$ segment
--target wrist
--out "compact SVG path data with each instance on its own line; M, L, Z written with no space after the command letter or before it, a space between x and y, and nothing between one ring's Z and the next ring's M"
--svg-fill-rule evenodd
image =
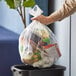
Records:
M48 24L50 24L54 22L54 20L51 16L47 16L47 20Z

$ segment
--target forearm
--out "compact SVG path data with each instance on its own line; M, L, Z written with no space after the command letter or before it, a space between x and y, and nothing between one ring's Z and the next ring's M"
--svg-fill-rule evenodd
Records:
M52 23L56 21L59 21L63 19L68 16L69 16L76 11L76 0L66 0L62 7L58 10L53 13L49 16L48 17L50 23Z

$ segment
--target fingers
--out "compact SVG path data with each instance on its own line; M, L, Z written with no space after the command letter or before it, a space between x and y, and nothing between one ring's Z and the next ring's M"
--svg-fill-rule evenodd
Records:
M33 18L30 19L32 20L37 20L37 17L33 17Z
M39 15L41 16L31 18L31 20L35 20L40 21L42 17L42 15Z
M46 25L47 23L48 25L48 20L46 16L42 15L39 15L41 16L31 18L31 20L35 20L40 22L41 23Z

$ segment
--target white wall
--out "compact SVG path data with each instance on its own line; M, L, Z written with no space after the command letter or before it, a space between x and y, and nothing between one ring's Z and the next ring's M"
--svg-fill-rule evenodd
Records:
M76 58L75 60L76 56L76 13L72 15L71 18L71 76L76 76Z
M57 38L57 39L59 43L60 50L62 54L61 58L58 60L57 64L59 64L65 66L66 66L66 68L65 75L63 76L69 76L69 36L70 32L69 34L70 28L70 18L69 17L59 22L56 22L55 25L55 31ZM55 10L59 9L63 3L63 0L56 0L55 3L56 6L55 7L56 9Z
M19 34L20 33L21 33L24 28L23 24L19 15L17 11L12 9L9 9L9 8L5 2L3 1L1 2L0 3L0 26L2 26L10 30ZM26 19L28 20L26 21L27 23L28 26L29 18L29 16L26 11L27 16ZM28 12L28 9L27 10Z
M59 44L60 50L62 55L58 62L58 64L60 64L64 66L66 66L65 76L69 76L69 21L70 23L69 18L66 19L60 22L55 24L55 26L56 30L55 30L57 38Z

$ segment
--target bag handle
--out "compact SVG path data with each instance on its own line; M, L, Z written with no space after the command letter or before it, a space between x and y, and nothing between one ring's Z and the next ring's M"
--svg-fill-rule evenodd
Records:
M36 17L42 14L43 12L39 7L38 5L35 5L32 10L29 11L30 15L34 16L35 17Z

